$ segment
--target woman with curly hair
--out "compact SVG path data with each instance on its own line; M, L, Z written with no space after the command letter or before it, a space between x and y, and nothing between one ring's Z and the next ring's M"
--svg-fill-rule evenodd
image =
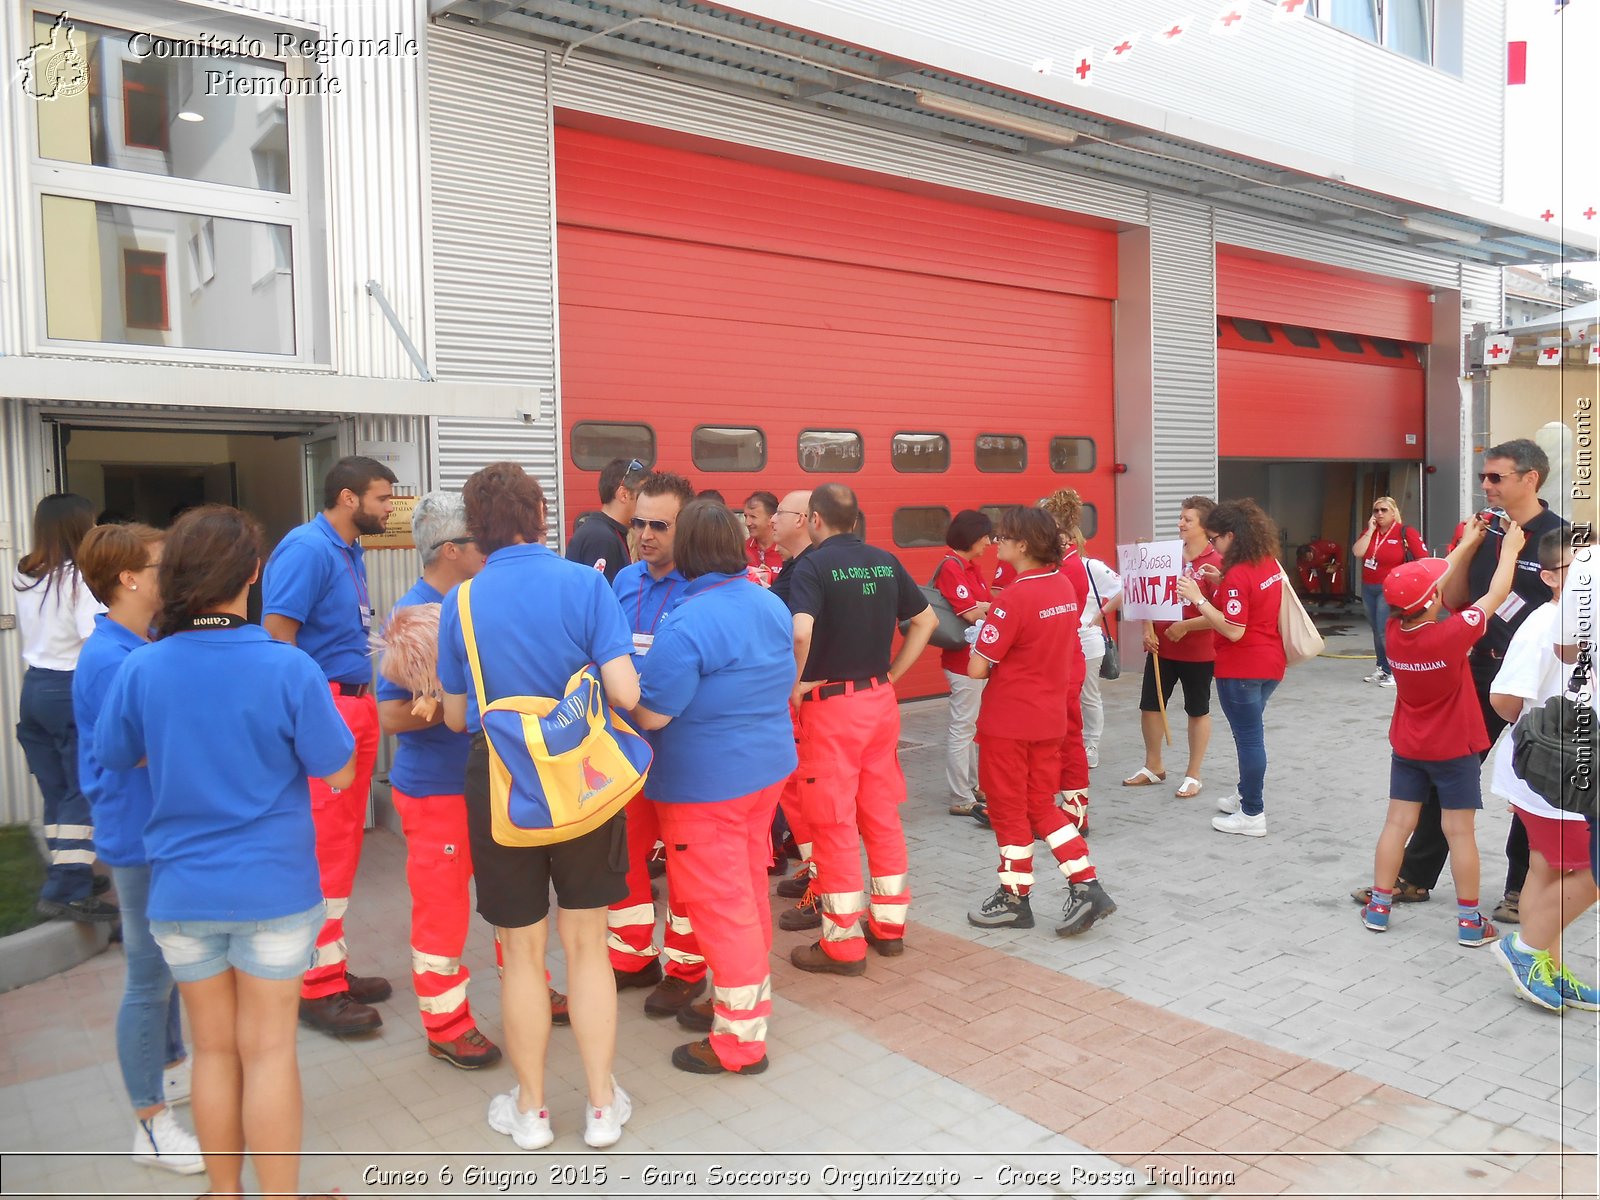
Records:
M1090 765L1084 739L1083 692L1088 671L1086 659L1080 654L1072 657L1072 672L1067 681L1068 726L1061 743L1059 780L1056 801L1083 833L1088 832L1089 774ZM1080 607L1092 594L1087 567L1079 549L1083 541L1082 526L1083 501L1076 489L1062 488L1042 500L1039 506L1055 520L1061 540L1062 557L1060 569L1080 599Z
M1177 589L1185 602L1193 605L1216 634L1215 682L1217 694L1234 738L1240 771L1238 792L1217 802L1222 815L1212 819L1213 828L1220 832L1255 837L1266 835L1263 788L1267 764L1263 719L1265 706L1284 676L1286 657L1278 626L1285 577L1277 557L1280 541L1276 524L1252 499L1221 502L1204 519L1205 532L1223 559L1220 571L1213 567L1202 568L1208 577L1221 577L1214 604L1194 578L1180 578Z

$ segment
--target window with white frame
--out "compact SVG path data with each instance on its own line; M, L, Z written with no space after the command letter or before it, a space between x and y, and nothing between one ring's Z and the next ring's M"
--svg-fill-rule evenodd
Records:
M1461 48L1462 0L1315 0L1314 15L1329 24L1422 63L1436 65L1455 74L1461 73Z
M327 361L322 305L313 301L323 270L315 102L297 92L290 61L209 53L209 12L176 4L159 31L92 4L74 5L64 20L58 9L28 8L28 25L35 43L66 40L87 78L86 84L21 106L30 152L30 214L38 275L37 336L40 348L153 356L175 361Z

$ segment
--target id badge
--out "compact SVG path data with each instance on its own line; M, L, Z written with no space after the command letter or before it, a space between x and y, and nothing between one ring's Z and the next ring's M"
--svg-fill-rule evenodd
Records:
M1495 612L1495 616L1510 623L1525 606L1526 602L1522 596L1512 593Z
M633 653L637 656L645 656L653 644L654 634L636 632L632 634L633 644Z
M361 614L362 627L365 632L370 633L372 628L375 614L375 610L369 607L364 607L359 610Z
M1377 569L1378 563L1375 557L1371 557L1363 560L1363 565L1368 569Z

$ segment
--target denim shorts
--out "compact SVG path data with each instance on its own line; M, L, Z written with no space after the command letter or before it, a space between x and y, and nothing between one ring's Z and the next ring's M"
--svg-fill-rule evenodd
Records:
M1422 804L1428 800L1430 791L1436 792L1441 809L1482 809L1481 778L1482 762L1475 753L1448 760L1417 760L1392 754L1390 795L1392 799Z
M151 921L149 926L175 980L181 983L195 983L215 976L231 968L257 978L272 980L294 979L309 968L318 933L324 923L324 903L320 901L313 907L297 914L258 921Z

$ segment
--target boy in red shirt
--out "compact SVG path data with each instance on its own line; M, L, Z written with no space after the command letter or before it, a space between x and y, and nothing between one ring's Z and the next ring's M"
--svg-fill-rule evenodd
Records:
M1079 635L1080 597L1060 567L1062 550L1055 519L1038 508L1008 508L999 522L997 552L1017 573L982 625L967 671L973 679L987 679L978 721L980 783L988 798L988 814L1000 851L999 888L967 917L974 926L1026 928L1034 925L1031 903L1033 840L1043 837L1071 888L1058 935L1080 934L1117 908L1100 884L1078 825L1055 802L1075 658L1078 677L1084 669Z
M1474 831L1475 811L1481 808L1480 753L1490 745L1468 663L1469 653L1510 591L1525 536L1520 526L1507 521L1496 569L1486 593L1469 607L1440 621L1440 582L1451 570L1464 570L1485 535L1486 525L1474 518L1447 559L1421 558L1394 568L1384 581L1384 594L1391 611L1384 641L1398 692L1389 735L1393 749L1389 812L1376 849L1372 895L1361 916L1372 931L1386 932L1405 844L1416 825L1430 786L1437 789L1458 903L1458 944L1482 946L1495 938L1496 930L1478 911L1479 860Z

